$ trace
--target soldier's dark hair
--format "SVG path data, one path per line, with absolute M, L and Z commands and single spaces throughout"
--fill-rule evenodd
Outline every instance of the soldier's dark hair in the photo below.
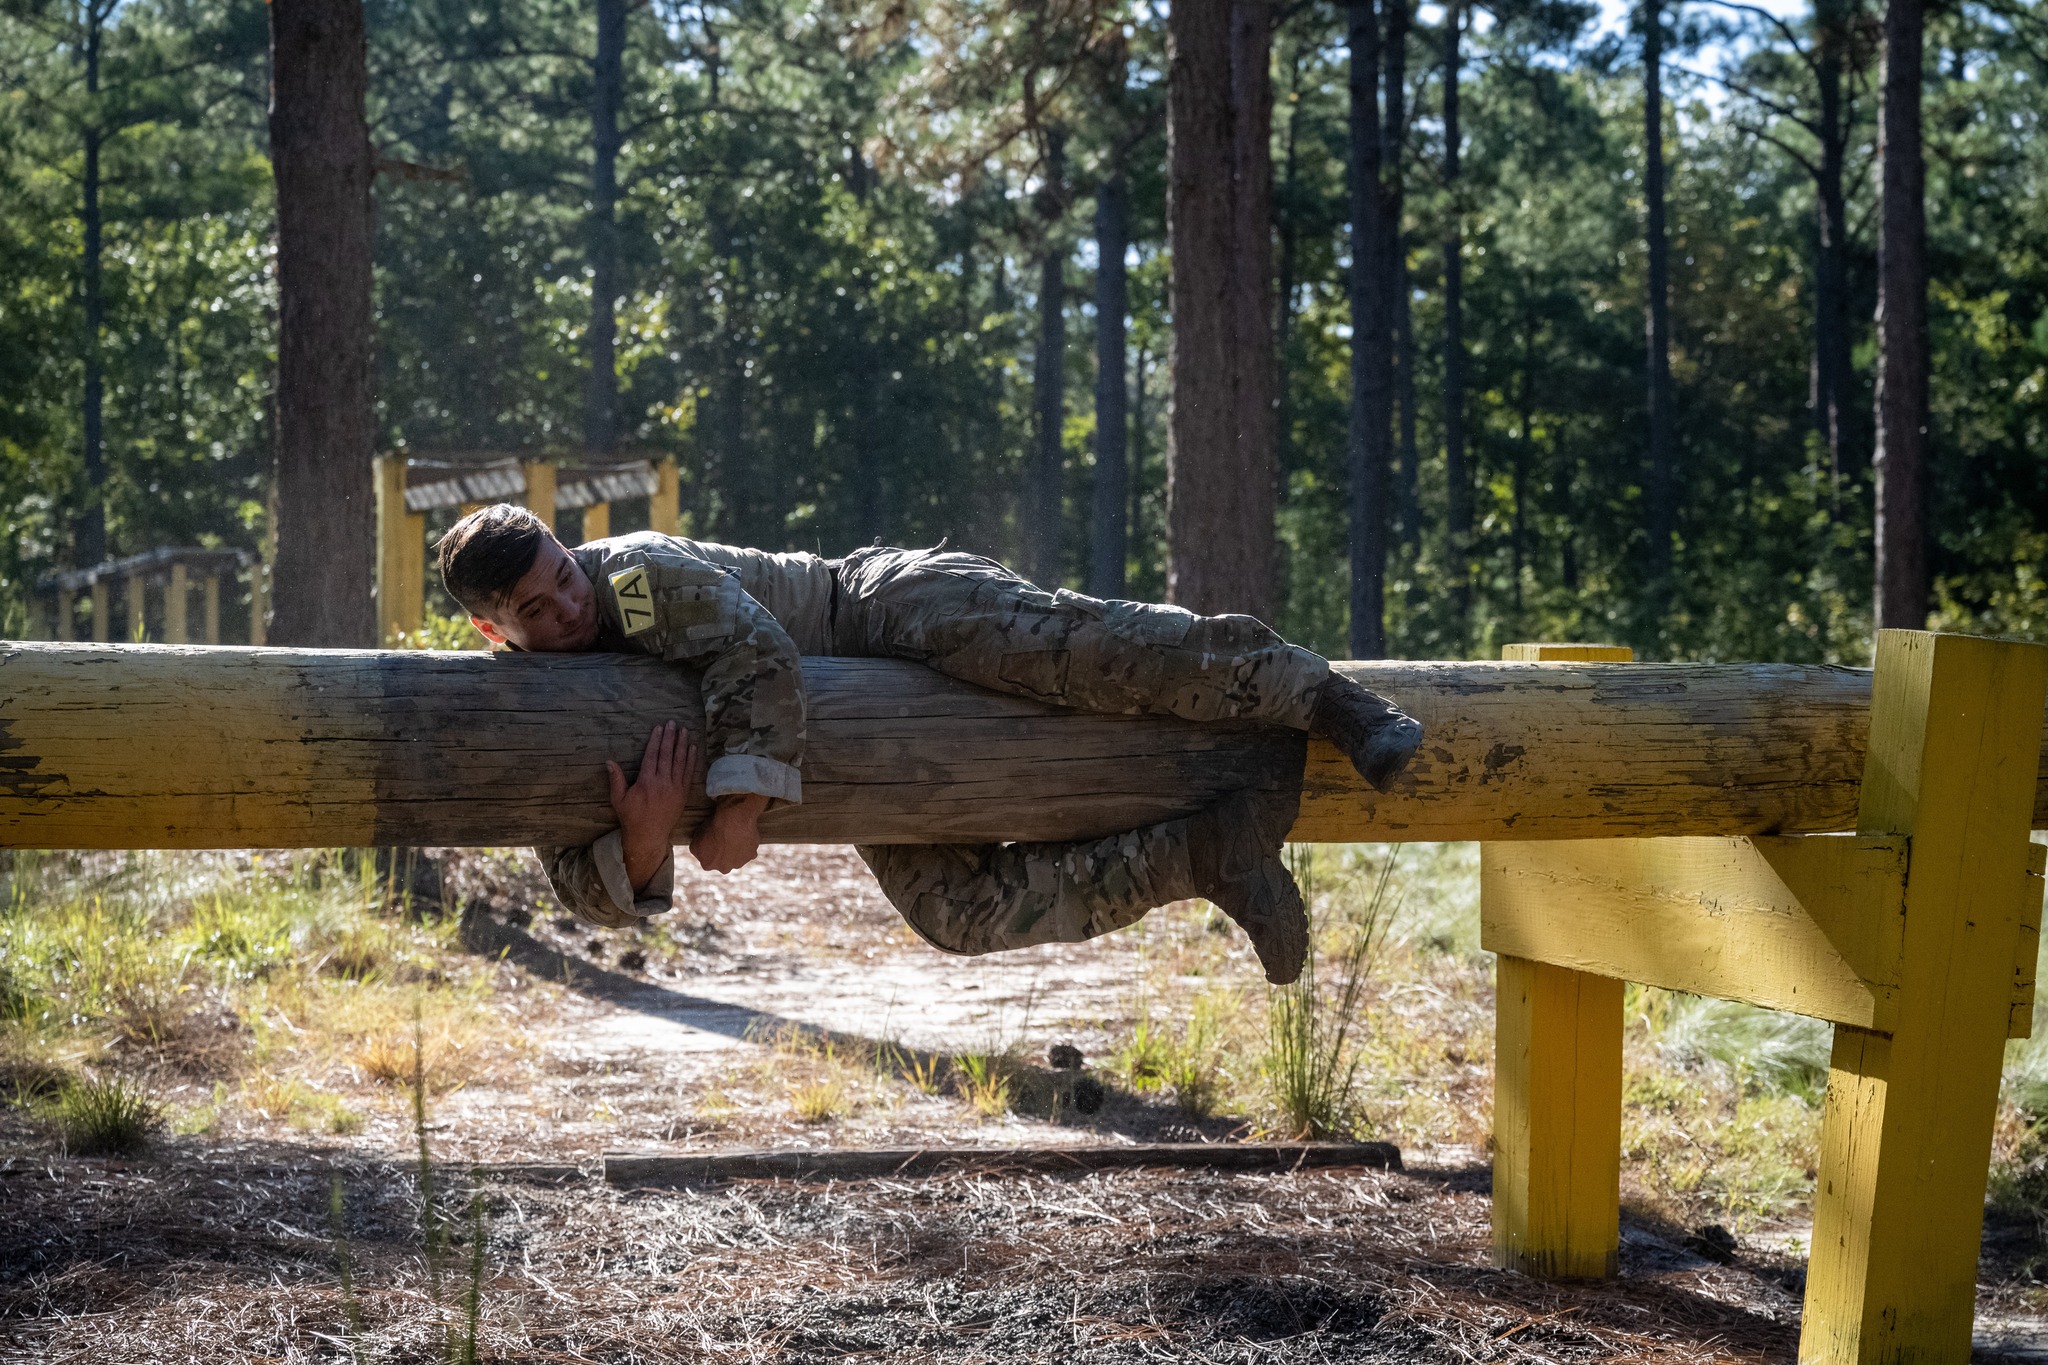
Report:
M 443 583 L 449 594 L 472 615 L 488 617 L 531 568 L 550 529 L 527 508 L 501 503 L 477 510 L 461 518 L 434 546 Z

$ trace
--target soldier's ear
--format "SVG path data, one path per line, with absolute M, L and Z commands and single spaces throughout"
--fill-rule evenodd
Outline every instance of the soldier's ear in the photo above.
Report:
M 469 618 L 472 626 L 488 640 L 497 645 L 508 644 L 508 639 L 499 626 L 487 618 L 473 615 Z

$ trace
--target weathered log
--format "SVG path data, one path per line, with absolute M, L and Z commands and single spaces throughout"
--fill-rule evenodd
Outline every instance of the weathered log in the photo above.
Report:
M 583 841 L 612 826 L 601 765 L 607 757 L 631 764 L 656 720 L 700 717 L 693 677 L 642 658 L 11 643 L 0 645 L 0 847 L 81 848 L 499 845 Z M 1371 793 L 1332 750 L 1312 744 L 1298 840 L 1573 839 L 1617 835 L 1817 832 L 1853 827 L 1868 717 L 1870 674 L 1861 670 L 1779 665 L 1347 663 L 1344 671 L 1414 710 L 1429 729 L 1423 752 L 1394 795 Z M 804 804 L 771 812 L 763 828 L 777 842 L 923 842 L 1086 837 L 1185 813 L 1238 786 L 1280 781 L 1303 741 L 1291 732 L 1146 717 L 1092 717 L 977 690 L 907 662 L 814 658 L 804 662 L 811 717 Z

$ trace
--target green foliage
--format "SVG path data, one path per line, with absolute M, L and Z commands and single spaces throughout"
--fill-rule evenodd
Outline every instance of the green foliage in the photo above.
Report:
M 1131 187 L 1132 592 L 1161 595 L 1170 318 L 1165 223 L 1161 8 L 1121 5 L 1029 9 L 974 0 L 891 7 L 750 3 L 629 10 L 618 218 L 620 443 L 678 457 L 689 530 L 755 545 L 840 552 L 875 538 L 1017 554 L 1015 506 L 1031 421 L 1037 264 L 1049 248 L 1067 262 L 1064 578 L 1078 586 L 1093 478 L 1092 193 L 1114 150 L 1127 158 Z M 1855 357 L 1847 437 L 1838 465 L 1818 443 L 1808 402 L 1814 270 L 1807 68 L 1770 24 L 1724 12 L 1716 45 L 1679 65 L 1720 61 L 1725 87 L 1673 69 L 1669 191 L 1681 495 L 1677 579 L 1668 601 L 1644 584 L 1640 73 L 1623 40 L 1591 31 L 1592 7 L 1552 3 L 1505 11 L 1466 37 L 1461 178 L 1442 180 L 1440 32 L 1418 25 L 1407 60 L 1415 115 L 1404 157 L 1413 336 L 1415 523 L 1397 527 L 1387 600 L 1395 654 L 1490 658 L 1511 638 L 1609 638 L 1647 656 L 1861 662 L 1867 655 L 1873 192 L 1864 152 L 1851 157 L 1846 264 Z M 262 5 L 250 0 L 154 0 L 66 7 L 30 0 L 0 17 L 0 502 L 0 631 L 24 627 L 36 577 L 75 560 L 80 511 L 103 502 L 114 554 L 175 542 L 259 548 L 266 534 L 275 307 Z M 370 8 L 371 114 L 377 133 L 378 438 L 387 449 L 560 451 L 580 444 L 587 365 L 592 10 L 557 0 L 419 1 Z M 1926 121 L 1934 347 L 1932 500 L 1939 625 L 2048 638 L 2048 463 L 2048 138 L 2041 137 L 2044 28 L 2036 12 L 1959 6 L 1930 15 Z M 1289 292 L 1282 352 L 1281 629 L 1309 646 L 1340 653 L 1348 626 L 1348 68 L 1341 7 L 1290 6 L 1275 36 L 1275 231 Z M 1443 414 L 1443 231 L 1461 223 L 1473 540 L 1451 544 Z M 89 135 L 103 161 L 105 324 L 85 336 L 82 177 Z M 82 399 L 88 353 L 105 370 L 105 482 L 85 486 Z M 1850 51 L 1851 145 L 1870 141 L 1872 51 Z M 1065 132 L 1070 183 L 1058 194 L 1043 183 L 1052 128 Z M 408 644 L 455 647 L 463 631 L 437 618 Z M 81 57 L 99 19 L 100 87 L 87 90 Z M 244 607 L 230 593 L 224 638 L 239 639 Z

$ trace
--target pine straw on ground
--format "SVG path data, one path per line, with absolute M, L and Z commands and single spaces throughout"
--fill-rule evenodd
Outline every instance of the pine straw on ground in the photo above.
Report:
M 1713 1265 L 1636 1230 L 1624 1251 L 1624 1279 L 1610 1284 L 1548 1284 L 1490 1269 L 1483 1171 L 1321 1171 L 1282 1175 L 1134 1172 L 1078 1177 L 966 1177 L 812 1185 L 759 1181 L 688 1191 L 617 1191 L 589 1179 L 564 1185 L 488 1183 L 478 1358 L 493 1361 L 1135 1361 L 1428 1362 L 1792 1360 L 1796 1351 L 1798 1297 L 1785 1267 Z M 450 1233 L 434 1307 L 412 1173 L 365 1163 L 320 1165 L 281 1149 L 230 1165 L 59 1161 L 0 1169 L 0 1353 L 48 1361 L 443 1360 L 471 1265 L 467 1176 L 451 1171 L 442 1211 Z M 339 1175 L 347 1207 L 339 1238 L 329 1217 L 330 1182 Z

